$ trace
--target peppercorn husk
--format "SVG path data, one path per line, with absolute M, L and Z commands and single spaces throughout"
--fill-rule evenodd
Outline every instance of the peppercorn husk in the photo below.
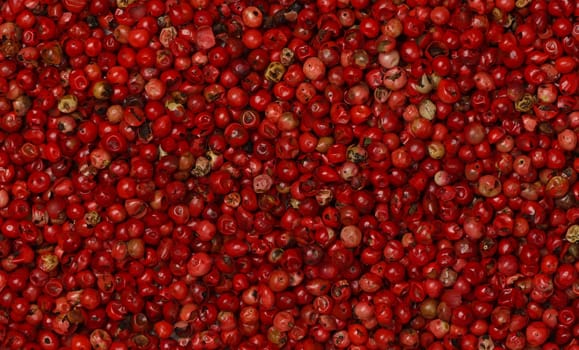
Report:
M 436 105 L 429 99 L 425 99 L 420 102 L 420 103 L 418 107 L 420 116 L 428 120 L 432 120 L 435 118 L 436 114 Z
M 368 156 L 367 152 L 364 148 L 357 145 L 352 145 L 348 147 L 347 152 L 347 159 L 352 162 L 355 163 L 360 163 L 366 161 Z
M 118 8 L 126 8 L 130 5 L 136 1 L 134 0 L 116 0 L 116 4 Z
M 73 112 L 77 109 L 78 105 L 78 100 L 76 96 L 74 95 L 65 95 L 59 100 L 58 105 L 58 109 L 61 113 L 68 114 Z
M 535 103 L 535 98 L 529 93 L 525 93 L 515 104 L 515 109 L 520 112 L 525 113 L 530 111 Z
M 275 83 L 280 82 L 286 70 L 285 66 L 282 63 L 278 62 L 271 62 L 267 68 L 265 74 L 265 78 L 270 81 Z
M 565 237 L 566 240 L 572 243 L 576 243 L 579 242 L 579 225 L 577 224 L 573 225 L 572 225 L 567 229 Z
M 495 346 L 493 341 L 491 337 L 484 335 L 486 336 L 482 336 L 479 338 L 478 347 L 479 350 L 494 350 Z
M 518 8 L 523 8 L 529 5 L 532 1 L 533 0 L 518 0 L 515 2 L 515 6 Z
M 101 100 L 107 100 L 111 97 L 113 93 L 113 89 L 112 85 L 104 81 L 101 81 L 94 84 L 92 91 L 93 95 L 96 99 Z
M 284 47 L 281 52 L 280 59 L 281 64 L 285 66 L 287 66 L 291 65 L 294 61 L 294 52 L 290 49 L 286 47 Z

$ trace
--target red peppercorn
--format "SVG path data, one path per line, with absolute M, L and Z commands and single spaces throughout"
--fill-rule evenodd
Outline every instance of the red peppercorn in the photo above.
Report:
M 0 232 L 0 302 L 7 311 L 0 319 L 0 349 L 96 348 L 125 349 L 383 348 L 472 349 L 543 347 L 547 349 L 572 348 L 576 337 L 578 212 L 577 152 L 577 11 L 572 1 L 387 1 L 350 0 L 224 2 L 208 0 L 127 2 L 72 0 L 44 4 L 41 12 L 33 2 L 12 0 L 0 6 Z

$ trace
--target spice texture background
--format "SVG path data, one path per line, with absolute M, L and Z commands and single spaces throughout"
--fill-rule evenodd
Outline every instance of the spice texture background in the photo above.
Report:
M 579 350 L 579 93 L 579 1 L 569 0 L 0 0 L 0 350 L 121 350 L 288 349 Z

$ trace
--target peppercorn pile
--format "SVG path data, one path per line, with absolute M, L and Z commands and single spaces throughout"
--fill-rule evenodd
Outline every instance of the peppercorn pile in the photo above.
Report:
M 345 349 L 510 350 L 526 349 L 579 350 L 579 145 L 579 2 L 570 0 L 81 0 L 0 0 L 0 349 L 15 350 Z

